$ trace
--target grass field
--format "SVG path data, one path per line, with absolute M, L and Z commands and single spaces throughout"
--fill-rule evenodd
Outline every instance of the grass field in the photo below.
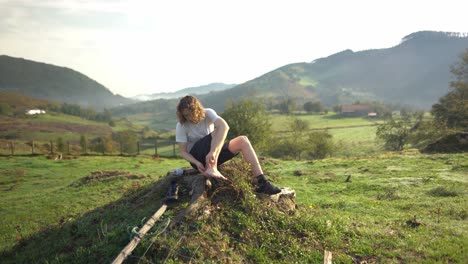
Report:
M 26 155 L 32 153 L 30 143 L 33 139 L 38 146 L 36 153 L 47 153 L 51 147 L 45 146 L 53 141 L 55 145 L 58 138 L 62 138 L 63 142 L 71 142 L 74 155 L 79 155 L 80 150 L 79 141 L 81 135 L 86 135 L 89 141 L 101 136 L 107 136 L 113 133 L 126 130 L 140 131 L 145 127 L 152 127 L 160 131 L 173 130 L 175 121 L 166 117 L 159 117 L 148 114 L 142 114 L 120 119 L 115 121 L 115 126 L 111 127 L 107 124 L 87 120 L 77 117 L 54 113 L 50 114 L 20 118 L 0 117 L 0 137 L 15 141 L 15 155 Z M 375 121 L 357 117 L 349 118 L 337 118 L 336 114 L 320 115 L 285 115 L 273 114 L 271 117 L 273 134 L 278 137 L 283 137 L 288 135 L 287 131 L 291 118 L 297 118 L 307 121 L 311 129 L 327 129 L 333 136 L 338 146 L 335 156 L 344 156 L 368 155 L 380 152 L 381 148 L 375 143 Z M 160 144 L 157 155 L 168 157 L 174 156 L 172 132 L 160 134 Z M 0 155 L 6 155 L 11 154 L 9 142 L 0 142 Z M 140 154 L 155 155 L 154 146 L 147 146 Z M 117 145 L 112 153 L 118 156 L 120 152 Z
M 304 114 L 296 115 L 288 115 L 272 114 L 271 116 L 272 130 L 275 132 L 281 131 L 285 131 L 289 130 L 288 127 L 292 119 L 297 118 L 306 121 L 309 125 L 309 129 L 314 129 L 337 128 L 342 127 L 365 126 L 371 126 L 381 122 L 380 120 L 371 119 L 360 117 L 351 117 L 341 118 L 334 113 L 330 113 L 325 115 L 308 115 Z
M 444 154 L 424 155 L 412 150 L 400 153 L 386 153 L 360 158 L 334 158 L 310 161 L 287 161 L 268 159 L 262 161 L 267 174 L 277 185 L 295 188 L 299 207 L 296 214 L 290 216 L 278 214 L 254 216 L 245 211 L 238 211 L 226 206 L 222 217 L 214 212 L 211 218 L 190 223 L 158 236 L 154 232 L 137 248 L 129 263 L 140 261 L 178 263 L 189 261 L 198 262 L 228 261 L 253 263 L 264 262 L 282 262 L 313 263 L 322 258 L 324 248 L 334 253 L 334 263 L 419 263 L 467 263 L 468 229 L 468 154 Z M 109 263 L 129 241 L 128 227 L 138 226 L 160 206 L 165 189 L 161 189 L 151 196 L 147 194 L 159 188 L 157 183 L 169 170 L 187 165 L 181 159 L 155 159 L 148 157 L 81 157 L 77 159 L 56 161 L 40 157 L 0 157 L 0 258 L 3 263 Z M 259 223 L 254 219 L 264 219 L 271 218 L 270 222 Z M 165 219 L 174 218 L 174 213 L 170 210 Z M 176 205 L 172 210 L 181 210 Z M 227 248 L 219 248 L 220 243 Z M 232 224 L 221 225 L 227 221 Z

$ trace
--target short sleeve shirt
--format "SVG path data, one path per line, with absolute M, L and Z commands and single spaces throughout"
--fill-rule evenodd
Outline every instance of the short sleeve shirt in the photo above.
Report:
M 183 123 L 177 122 L 176 129 L 176 142 L 181 143 L 187 143 L 187 150 L 190 151 L 195 143 L 202 138 L 214 131 L 214 123 L 219 116 L 217 114 L 213 109 L 209 108 L 205 108 L 205 118 L 198 123 L 194 124 L 188 121 Z

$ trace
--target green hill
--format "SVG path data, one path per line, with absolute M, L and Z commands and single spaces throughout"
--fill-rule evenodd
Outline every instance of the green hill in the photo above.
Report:
M 34 98 L 16 93 L 10 92 L 0 92 L 0 105 L 7 106 L 11 114 L 18 115 L 22 115 L 26 110 L 31 109 L 39 108 L 40 109 L 46 109 L 52 107 L 58 107 L 61 103 L 40 99 Z M 1 112 L 4 115 L 8 113 Z
M 84 75 L 71 69 L 33 61 L 1 55 L 0 58 L 0 91 L 18 92 L 31 97 L 69 103 L 94 108 L 97 110 L 132 102 L 132 100 L 114 94 L 104 86 Z
M 284 66 L 228 90 L 210 94 L 202 97 L 206 104 L 222 111 L 227 100 L 249 97 L 265 97 L 275 100 L 281 100 L 285 98 L 294 98 L 300 106 L 306 101 L 318 100 L 328 106 L 347 104 L 357 101 L 376 101 L 402 104 L 419 107 L 428 108 L 447 92 L 451 74 L 450 67 L 464 51 L 468 46 L 468 36 L 464 34 L 424 31 L 411 34 L 403 38 L 400 44 L 390 48 L 369 50 L 355 52 L 347 50 L 307 63 L 297 63 Z

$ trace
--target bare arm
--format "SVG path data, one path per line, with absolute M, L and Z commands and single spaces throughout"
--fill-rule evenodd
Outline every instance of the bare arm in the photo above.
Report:
M 222 117 L 218 117 L 214 123 L 215 128 L 212 134 L 211 148 L 210 151 L 206 157 L 206 164 L 211 167 L 216 167 L 217 165 L 217 160 L 219 156 L 222 147 L 226 138 L 227 134 L 229 130 L 229 127 L 227 123 Z
M 202 163 L 197 160 L 188 152 L 187 147 L 187 143 L 179 143 L 179 150 L 182 157 L 189 162 L 195 164 L 197 167 L 199 171 L 203 173 L 205 170 L 205 168 Z

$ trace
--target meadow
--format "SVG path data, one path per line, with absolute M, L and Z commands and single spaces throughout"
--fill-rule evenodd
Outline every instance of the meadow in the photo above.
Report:
M 187 220 L 177 229 L 167 230 L 167 225 L 188 203 L 188 191 L 184 192 L 185 197 L 169 209 L 126 263 L 204 263 L 208 262 L 259 263 L 271 262 L 312 263 L 323 262 L 324 249 L 333 252 L 333 263 L 467 263 L 467 223 L 468 157 L 467 153 L 453 154 L 422 154 L 412 149 L 401 152 L 385 152 L 375 139 L 376 121 L 358 117 L 342 119 L 333 114 L 287 116 L 274 114 L 271 119 L 273 132 L 278 137 L 288 136 L 287 127 L 293 117 L 308 121 L 311 130 L 326 129 L 332 134 L 337 147 L 334 156 L 321 160 L 281 160 L 262 157 L 261 161 L 267 176 L 277 185 L 291 188 L 296 191 L 297 211 L 291 214 L 285 214 L 251 197 L 255 197 L 251 187 L 240 184 L 244 198 L 228 197 L 209 218 Z M 29 152 L 14 156 L 10 155 L 7 147 L 0 158 L 0 256 L 2 263 L 109 263 L 128 242 L 134 228 L 139 226 L 160 207 L 167 187 L 164 183 L 164 176 L 173 169 L 187 166 L 186 162 L 178 157 L 177 149 L 168 141 L 158 149 L 159 156 L 155 156 L 152 142 L 142 143 L 141 155 L 102 155 L 98 153 L 81 156 L 79 152 L 62 160 L 54 160 L 42 155 L 28 156 Z M 51 133 L 56 129 L 74 124 L 89 129 L 96 135 L 107 126 L 92 121 L 76 120 L 60 115 L 46 115 L 17 121 L 17 126 L 43 124 L 41 130 L 29 133 L 27 129 L 22 133 L 29 139 Z M 122 119 L 111 130 L 140 129 L 147 124 L 143 121 L 137 125 Z M 232 175 L 235 183 L 238 177 L 248 178 L 248 171 L 238 171 Z M 237 159 L 230 166 L 239 166 Z
M 322 160 L 290 161 L 262 158 L 262 163 L 269 178 L 280 186 L 296 189 L 297 213 L 288 216 L 273 210 L 255 218 L 255 214 L 264 210 L 262 203 L 254 200 L 252 213 L 236 207 L 225 206 L 223 218 L 213 213 L 212 218 L 185 223 L 180 229 L 161 232 L 162 226 L 186 205 L 186 201 L 173 206 L 155 228 L 135 251 L 127 263 L 150 262 L 184 263 L 189 262 L 212 262 L 225 258 L 223 262 L 282 262 L 315 263 L 322 259 L 324 248 L 334 253 L 334 263 L 442 263 L 467 263 L 467 220 L 468 154 L 444 154 L 424 155 L 413 149 L 400 153 L 383 153 L 368 157 L 344 158 L 330 158 Z M 42 156 L 32 157 L 0 157 L 0 253 L 1 263 L 91 263 L 109 263 L 128 242 L 131 228 L 139 225 L 159 208 L 166 189 L 160 182 L 171 169 L 187 166 L 182 159 L 155 158 L 148 156 L 120 157 L 93 157 L 85 156 L 69 160 L 49 160 Z M 226 248 L 217 248 L 220 238 Z M 273 220 L 264 223 L 265 216 Z

